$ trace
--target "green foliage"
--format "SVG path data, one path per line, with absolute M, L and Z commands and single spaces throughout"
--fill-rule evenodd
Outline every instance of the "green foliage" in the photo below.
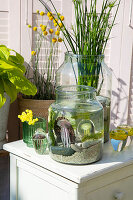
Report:
M 35 95 L 37 91 L 36 87 L 27 79 L 25 78 L 24 74 L 26 70 L 25 71 L 25 66 L 23 65 L 24 61 L 24 59 L 20 54 L 15 51 L 10 49 L 3 45 L 0 45 L 0 108 L 3 106 L 6 100 L 5 96 L 4 95 L 5 91 L 7 93 L 11 100 L 11 104 L 17 97 L 17 93 L 21 92 L 22 93 L 28 95 Z
M 115 20 L 121 0 L 114 0 L 110 2 L 110 0 L 103 0 L 101 12 L 99 13 L 98 14 L 97 8 L 97 4 L 98 0 L 90 0 L 90 7 L 88 7 L 88 0 L 73 0 L 75 15 L 75 21 L 73 26 L 72 24 L 72 31 L 67 29 L 63 22 L 62 21 L 63 27 L 61 30 L 69 45 L 71 49 L 74 54 L 87 55 L 100 55 L 104 54 L 104 51 L 112 29 L 114 25 Z M 57 15 L 58 19 L 60 19 L 58 12 L 53 3 L 52 0 L 49 0 L 54 10 Z M 49 12 L 49 9 L 43 0 L 39 0 L 45 7 Z M 114 16 L 111 16 L 111 12 L 114 7 L 116 7 L 116 10 Z

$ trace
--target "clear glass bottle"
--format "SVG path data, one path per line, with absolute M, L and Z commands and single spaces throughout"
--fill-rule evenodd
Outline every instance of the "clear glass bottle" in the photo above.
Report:
M 110 115 L 111 93 L 112 79 L 112 75 L 111 71 L 107 66 L 104 61 L 104 56 L 102 55 L 96 56 L 82 55 L 78 55 L 74 54 L 71 52 L 66 52 L 65 54 L 65 58 L 63 63 L 59 68 L 56 73 L 56 86 L 75 85 L 85 85 L 90 86 L 96 88 L 97 92 L 97 97 L 100 102 L 103 106 L 104 110 L 104 142 L 107 142 L 109 139 L 109 135 Z
M 49 115 L 48 119 L 49 135 L 50 146 L 49 144 L 50 155 L 53 159 L 59 162 L 71 164 L 87 164 L 98 161 L 102 156 L 102 148 L 104 133 L 103 107 L 96 98 L 96 92 L 94 88 L 87 86 L 80 86 L 74 85 L 76 86 L 60 86 L 56 88 L 56 102 L 52 104 L 49 108 Z

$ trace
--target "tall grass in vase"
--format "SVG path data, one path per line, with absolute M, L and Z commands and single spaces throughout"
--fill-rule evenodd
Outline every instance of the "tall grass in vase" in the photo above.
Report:
M 98 12 L 98 6 L 97 4 L 98 0 L 73 0 L 72 2 L 74 6 L 74 10 L 75 14 L 74 22 L 69 30 L 63 22 L 60 17 L 56 8 L 51 0 L 49 0 L 57 16 L 58 20 L 58 26 L 62 32 L 65 39 L 64 43 L 66 47 L 67 51 L 71 51 L 73 54 L 77 55 L 78 69 L 78 75 L 75 76 L 76 84 L 81 85 L 86 85 L 94 87 L 97 89 L 99 87 L 99 91 L 97 90 L 98 94 L 102 86 L 104 80 L 101 81 L 101 85 L 99 86 L 99 78 L 99 74 L 102 73 L 102 68 L 101 63 L 104 57 L 105 49 L 110 38 L 111 31 L 114 25 L 115 25 L 115 21 L 120 3 L 121 0 L 112 0 L 114 1 L 107 0 L 103 0 L 100 12 Z M 43 0 L 39 0 L 45 7 L 48 12 L 50 11 L 46 4 Z M 115 7 L 115 12 L 112 16 L 112 12 Z

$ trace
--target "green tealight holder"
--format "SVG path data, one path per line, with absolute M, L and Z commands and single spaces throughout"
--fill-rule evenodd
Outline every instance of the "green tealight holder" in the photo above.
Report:
M 28 147 L 33 147 L 33 142 L 32 138 L 35 133 L 35 132 L 38 128 L 42 128 L 45 132 L 46 130 L 46 120 L 44 118 L 38 117 L 38 121 L 37 122 L 36 121 L 34 125 L 30 125 L 26 122 L 23 122 L 23 140 L 26 144 Z

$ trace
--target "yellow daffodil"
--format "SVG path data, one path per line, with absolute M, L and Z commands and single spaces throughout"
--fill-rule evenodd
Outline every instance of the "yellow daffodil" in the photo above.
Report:
M 62 15 L 59 13 L 58 13 L 57 12 L 58 16 Z
M 57 30 L 55 33 L 55 35 L 59 36 L 60 32 L 60 31 Z
M 33 27 L 33 31 L 37 31 L 37 27 Z
M 39 118 L 33 118 L 33 115 L 32 110 L 26 109 L 26 110 L 24 113 L 23 111 L 21 115 L 18 115 L 18 117 L 21 121 L 22 122 L 26 122 L 24 121 L 28 122 L 29 125 L 34 125 L 36 121 L 37 123 L 38 119 Z
M 42 33 L 46 36 L 48 33 L 49 32 L 45 31 Z
M 24 112 L 22 112 L 22 116 L 26 115 L 26 113 Z
M 61 23 L 59 23 L 59 27 L 62 28 L 63 26 L 63 24 Z
M 64 19 L 64 16 L 60 16 L 61 21 L 65 20 Z
M 32 121 L 31 120 L 27 123 L 30 125 L 32 125 Z
M 39 14 L 39 10 L 37 10 L 36 13 Z
M 57 23 L 58 21 L 58 19 L 54 19 L 53 22 L 53 23 Z
M 28 28 L 31 28 L 31 25 L 29 23 Z
M 42 24 L 40 24 L 40 27 L 42 27 Z
M 57 42 L 57 39 L 56 38 L 52 38 L 52 42 L 55 43 Z
M 50 16 L 49 19 L 50 20 L 52 21 L 54 19 L 53 16 Z
M 42 31 L 45 31 L 47 27 L 46 25 L 42 25 L 41 27 Z
M 52 15 L 51 11 L 50 13 L 49 11 L 47 14 L 48 17 L 51 17 Z
M 57 25 L 57 23 L 54 23 L 55 28 Z
M 44 14 L 43 10 L 42 12 L 41 10 L 40 15 L 43 16 Z
M 55 31 L 53 29 L 49 29 L 49 33 L 51 34 Z
M 58 38 L 58 42 L 62 42 L 64 40 L 62 38 Z
M 27 114 L 30 110 L 28 109 L 26 109 Z
M 37 52 L 33 51 L 32 50 L 31 55 L 35 55 L 34 56 L 37 54 L 35 53 Z

